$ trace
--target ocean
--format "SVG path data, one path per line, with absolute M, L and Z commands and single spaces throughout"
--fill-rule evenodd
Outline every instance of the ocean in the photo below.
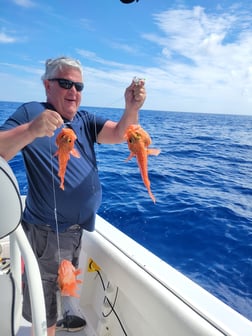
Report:
M 197 113 L 188 113 L 142 110 L 140 114 L 140 124 L 152 137 L 152 147 L 162 149 L 159 156 L 150 156 L 148 160 L 149 174 L 152 192 L 156 198 L 156 205 L 152 202 L 141 179 L 135 158 L 126 162 L 129 151 L 126 143 L 115 145 L 96 145 L 96 151 L 100 177 L 103 189 L 103 201 L 98 213 L 112 224 L 220 299 L 252 321 L 252 116 L 229 115 Z M 21 154 L 9 161 L 19 183 L 21 193 L 26 195 L 27 187 Z M 124 110 L 115 108 L 103 108 L 85 107 L 83 108 L 98 115 L 104 115 L 114 120 L 118 120 Z M 21 103 L 0 102 L 0 125 Z

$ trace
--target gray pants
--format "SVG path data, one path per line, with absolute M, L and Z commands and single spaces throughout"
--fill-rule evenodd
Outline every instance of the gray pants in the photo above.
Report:
M 38 262 L 41 275 L 44 293 L 46 310 L 47 327 L 50 327 L 56 323 L 57 319 L 57 299 L 56 294 L 58 290 L 58 284 L 57 282 L 59 263 L 63 258 L 71 261 L 75 267 L 78 267 L 79 256 L 81 248 L 82 229 L 76 225 L 70 228 L 65 232 L 59 234 L 59 249 L 58 245 L 57 233 L 47 226 L 39 226 L 25 223 L 21 223 L 31 245 Z M 25 272 L 24 273 L 24 283 L 23 294 L 24 298 L 23 303 L 23 317 L 32 323 L 31 309 L 30 305 L 29 292 L 27 284 Z
M 73 315 L 78 316 L 84 319 L 85 319 L 85 317 L 79 305 L 79 298 L 74 297 L 70 296 L 59 296 L 59 302 L 58 307 L 60 307 L 59 311 L 58 311 L 61 316 L 61 318 L 63 318 L 65 313 L 67 313 L 67 315 Z

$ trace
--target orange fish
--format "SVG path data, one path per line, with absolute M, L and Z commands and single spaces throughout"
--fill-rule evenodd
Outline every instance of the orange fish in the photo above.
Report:
M 161 151 L 158 149 L 149 149 L 148 147 L 151 143 L 151 139 L 148 133 L 139 125 L 130 125 L 126 130 L 125 134 L 125 138 L 127 141 L 129 150 L 131 152 L 129 156 L 126 161 L 130 160 L 132 157 L 136 156 L 137 161 L 143 181 L 153 202 L 155 203 L 155 198 L 151 191 L 150 187 L 150 183 L 148 175 L 148 155 L 158 155 Z
M 81 269 L 76 269 L 69 260 L 63 259 L 60 264 L 58 272 L 58 283 L 61 291 L 61 295 L 64 296 L 72 296 L 79 297 L 76 292 L 77 291 L 77 287 L 82 281 L 77 279 L 77 276 L 81 273 Z
M 77 149 L 74 148 L 74 144 L 77 137 L 73 130 L 69 128 L 63 128 L 61 132 L 58 135 L 56 139 L 56 144 L 58 147 L 58 149 L 54 156 L 58 156 L 59 166 L 58 175 L 61 179 L 60 188 L 64 190 L 64 178 L 66 170 L 67 164 L 70 158 L 70 154 L 74 156 L 75 157 L 80 158 L 80 155 Z

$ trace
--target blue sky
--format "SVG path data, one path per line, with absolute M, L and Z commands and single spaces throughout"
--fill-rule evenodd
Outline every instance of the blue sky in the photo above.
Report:
M 246 114 L 252 114 L 252 1 L 208 0 L 197 1 L 189 0 L 140 0 L 131 4 L 124 4 L 117 0 L 0 0 L 0 75 L 1 81 L 0 100 L 21 102 L 35 100 L 43 101 L 45 97 L 44 90 L 41 80 L 46 59 L 64 55 L 71 56 L 80 60 L 84 69 L 85 88 L 83 92 L 82 106 L 117 107 L 124 107 L 123 92 L 134 76 L 145 78 L 148 95 L 144 108 L 154 110 Z

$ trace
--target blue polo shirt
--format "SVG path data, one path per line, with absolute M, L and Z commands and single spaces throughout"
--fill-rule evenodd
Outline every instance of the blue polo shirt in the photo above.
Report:
M 101 202 L 101 187 L 99 179 L 94 148 L 94 144 L 97 136 L 107 119 L 93 115 L 85 111 L 78 111 L 69 126 L 73 129 L 77 137 L 75 145 L 81 156 L 80 159 L 72 156 L 68 162 L 64 182 L 65 190 L 60 189 L 60 180 L 58 176 L 58 157 L 54 156 L 57 149 L 55 142 L 57 136 L 61 129 L 57 129 L 53 137 L 48 137 L 36 138 L 32 143 L 25 146 L 22 150 L 26 171 L 28 183 L 28 189 L 26 201 L 26 206 L 23 215 L 23 220 L 31 224 L 42 225 L 50 225 L 55 231 L 57 216 L 58 227 L 60 232 L 65 231 L 70 225 L 78 224 L 84 229 L 90 231 L 94 231 L 95 215 Z M 9 117 L 6 121 L 0 128 L 0 130 L 7 130 L 32 120 L 47 108 L 55 110 L 53 106 L 47 103 L 31 102 L 19 107 L 13 115 Z

